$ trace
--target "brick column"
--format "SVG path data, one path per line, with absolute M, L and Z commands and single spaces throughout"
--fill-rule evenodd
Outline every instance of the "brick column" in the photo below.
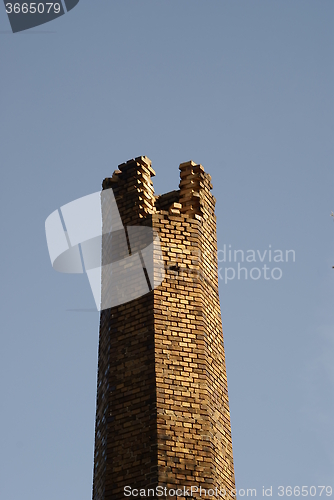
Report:
M 200 486 L 205 489 L 218 489 L 218 498 L 231 498 L 230 491 L 235 488 L 233 459 L 223 337 L 218 290 L 218 271 L 216 235 L 215 200 L 211 193 L 211 178 L 201 165 L 190 162 L 180 164 L 180 189 L 155 198 L 150 177 L 155 174 L 147 157 L 141 157 L 120 166 L 111 178 L 104 181 L 104 188 L 112 186 L 124 224 L 148 225 L 158 232 L 162 249 L 166 278 L 159 287 L 139 298 L 101 313 L 94 485 L 94 500 L 116 500 L 124 498 L 124 486 L 135 488 L 153 488 L 158 485 L 169 488 Z M 194 492 L 193 498 L 200 498 L 199 493 Z M 220 488 L 227 493 L 219 494 Z

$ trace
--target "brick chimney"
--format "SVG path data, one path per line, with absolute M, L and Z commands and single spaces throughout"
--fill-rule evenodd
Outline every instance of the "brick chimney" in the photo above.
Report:
M 215 200 L 211 193 L 211 179 L 202 166 L 190 161 L 180 165 L 180 189 L 155 197 L 151 177 L 155 175 L 148 157 L 139 157 L 119 166 L 112 177 L 103 180 L 103 189 L 113 188 L 123 225 L 145 225 L 153 228 L 159 235 L 166 275 L 163 282 L 144 296 L 101 312 L 100 325 L 93 500 L 116 500 L 126 498 L 124 487 L 146 491 L 146 496 L 166 499 L 168 495 L 158 496 L 151 494 L 157 486 L 169 489 L 199 487 L 192 492 L 192 498 L 201 498 L 199 488 L 215 491 L 215 498 L 232 498 L 235 486 L 230 419 L 222 326 L 218 290 L 218 276 L 215 207 Z

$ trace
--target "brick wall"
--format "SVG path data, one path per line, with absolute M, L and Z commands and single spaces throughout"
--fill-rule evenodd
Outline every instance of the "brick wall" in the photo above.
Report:
M 143 225 L 153 228 L 159 235 L 166 275 L 162 284 L 142 297 L 101 312 L 93 494 L 93 500 L 116 500 L 124 498 L 124 487 L 141 488 L 153 488 L 158 485 L 169 488 L 199 486 L 205 489 L 219 488 L 217 498 L 230 498 L 229 492 L 235 488 L 231 433 L 223 339 L 218 288 L 215 200 L 211 193 L 211 178 L 200 165 L 190 162 L 180 164 L 180 185 L 178 190 L 155 197 L 151 177 L 155 175 L 148 158 L 140 157 L 119 166 L 112 177 L 104 180 L 103 189 L 112 188 L 124 226 Z M 193 492 L 193 498 L 200 498 L 199 493 Z M 220 488 L 228 493 L 218 494 Z

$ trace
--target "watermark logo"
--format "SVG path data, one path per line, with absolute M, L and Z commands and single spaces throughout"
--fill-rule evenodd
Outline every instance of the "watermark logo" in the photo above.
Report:
M 13 33 L 23 31 L 49 22 L 63 15 L 73 9 L 79 2 L 79 0 L 60 0 L 53 2 L 42 0 L 35 2 L 21 0 L 13 1 L 3 0 Z
M 203 498 L 226 498 L 226 500 L 230 500 L 238 496 L 257 497 L 257 491 L 255 488 L 241 489 L 240 490 L 234 489 L 228 490 L 224 487 L 213 487 L 208 489 L 201 486 L 202 485 L 183 486 L 179 485 L 174 488 L 169 488 L 165 486 L 159 485 L 154 488 L 133 488 L 130 486 L 125 486 L 123 490 L 124 492 L 124 497 L 138 497 L 143 498 L 150 497 L 158 498 L 156 497 L 173 498 Z M 266 496 L 264 492 L 262 496 Z
M 245 251 L 240 249 L 232 249 L 232 245 L 225 244 L 222 249 L 218 249 L 218 274 L 220 279 L 226 284 L 230 281 L 237 279 L 240 280 L 252 280 L 256 281 L 262 279 L 266 281 L 271 280 L 280 280 L 284 274 L 280 263 L 294 263 L 296 259 L 296 251 L 291 249 L 287 250 L 275 249 L 269 244 L 267 249 L 258 250 L 250 249 Z
M 45 225 L 47 244 L 52 265 L 55 270 L 65 273 L 82 273 L 86 272 L 98 310 L 104 310 L 127 302 L 144 295 L 161 284 L 165 276 L 162 252 L 158 235 L 152 228 L 140 226 L 123 226 L 114 195 L 112 189 L 107 189 L 78 199 L 61 207 L 59 211 L 54 211 L 46 220 Z

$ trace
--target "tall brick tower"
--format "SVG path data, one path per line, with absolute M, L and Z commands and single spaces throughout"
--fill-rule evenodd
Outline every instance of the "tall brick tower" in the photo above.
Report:
M 144 225 L 153 228 L 159 235 L 166 275 L 161 285 L 138 298 L 101 312 L 100 325 L 93 500 L 116 500 L 125 498 L 130 491 L 145 489 L 146 496 L 168 498 L 168 489 L 181 490 L 193 486 L 191 498 L 204 498 L 204 490 L 214 490 L 216 498 L 230 498 L 235 487 L 229 407 L 223 338 L 218 288 L 215 199 L 211 193 L 211 178 L 202 167 L 191 161 L 180 164 L 180 189 L 155 197 L 151 178 L 155 175 L 148 157 L 139 157 L 119 166 L 112 177 L 103 180 L 103 189 L 112 188 L 124 226 Z M 158 486 L 166 488 L 163 496 L 155 495 L 153 490 Z

